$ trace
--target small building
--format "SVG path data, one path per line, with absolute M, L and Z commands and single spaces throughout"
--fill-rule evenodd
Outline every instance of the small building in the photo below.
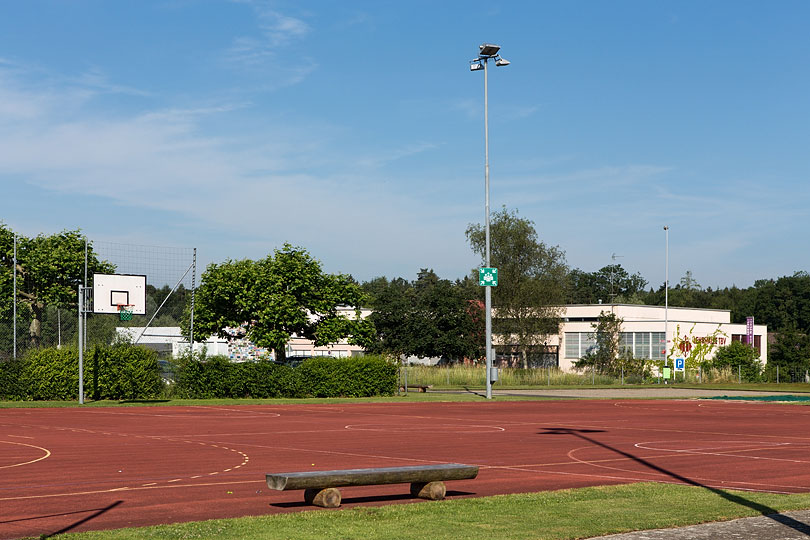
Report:
M 133 343 L 137 340 L 138 344 L 156 351 L 160 357 L 178 357 L 188 352 L 188 336 L 182 335 L 180 326 L 176 327 L 148 327 L 144 331 L 144 327 L 120 327 L 116 328 L 117 335 Z M 211 336 L 204 342 L 194 344 L 194 352 L 205 350 L 206 356 L 229 355 L 229 340 L 215 336 Z
M 194 352 L 205 350 L 206 356 L 225 356 L 235 362 L 252 361 L 262 359 L 273 359 L 272 351 L 259 347 L 246 338 L 244 328 L 235 328 L 228 330 L 230 335 L 227 339 L 215 335 L 207 338 L 205 342 L 194 344 Z M 138 344 L 157 351 L 160 356 L 180 357 L 188 351 L 189 345 L 187 336 L 182 335 L 180 327 L 148 327 L 144 333 L 144 327 L 120 327 L 116 329 L 118 335 L 132 342 L 138 340 Z M 317 346 L 310 340 L 292 335 L 285 350 L 287 357 L 309 357 L 326 356 L 338 358 L 364 355 L 363 347 L 349 344 L 346 339 L 323 346 Z M 337 311 L 346 318 L 353 319 L 356 315 L 354 308 L 338 307 Z M 365 319 L 372 312 L 367 309 L 360 309 L 360 316 Z

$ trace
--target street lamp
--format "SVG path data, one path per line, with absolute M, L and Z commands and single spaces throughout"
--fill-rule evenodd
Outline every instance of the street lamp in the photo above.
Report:
M 496 66 L 508 66 L 510 62 L 500 57 L 498 53 L 501 48 L 497 45 L 486 43 L 480 45 L 478 57 L 470 62 L 470 71 L 484 70 L 484 94 L 485 102 L 484 106 L 485 118 L 485 242 L 485 267 L 490 268 L 490 227 L 489 174 L 489 148 L 488 125 L 488 85 L 487 66 L 490 59 L 495 61 Z M 486 399 L 492 399 L 492 331 L 491 308 L 491 286 L 485 286 L 485 322 L 486 342 L 485 346 L 486 358 Z

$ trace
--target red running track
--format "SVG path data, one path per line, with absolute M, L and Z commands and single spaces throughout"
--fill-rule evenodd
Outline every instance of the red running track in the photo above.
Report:
M 647 481 L 694 484 L 714 488 L 792 493 L 810 491 L 810 407 L 764 403 L 701 401 L 537 401 L 465 403 L 409 403 L 266 406 L 212 406 L 42 409 L 0 409 L 0 538 L 47 535 L 56 533 L 307 510 L 302 493 L 269 491 L 264 482 L 264 473 L 455 462 L 480 465 L 478 479 L 448 483 L 449 498 L 468 497 Z M 413 502 L 405 485 L 344 488 L 343 506 Z

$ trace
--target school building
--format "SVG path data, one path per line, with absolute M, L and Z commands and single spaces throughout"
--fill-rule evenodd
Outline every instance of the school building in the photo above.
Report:
M 574 362 L 596 346 L 595 326 L 601 313 L 612 313 L 621 320 L 620 347 L 630 350 L 635 358 L 661 360 L 665 359 L 665 349 L 671 352 L 667 358 L 686 358 L 699 351 L 704 354 L 707 360 L 713 357 L 717 349 L 734 341 L 749 342 L 749 334 L 754 347 L 759 351 L 759 358 L 764 363 L 767 358 L 767 326 L 754 324 L 733 324 L 729 310 L 655 306 L 622 304 L 564 305 L 559 335 L 550 337 L 534 356 L 532 364 L 543 366 L 555 365 L 564 371 L 572 371 Z M 519 365 L 519 357 L 514 347 L 495 337 L 496 360 L 502 365 Z

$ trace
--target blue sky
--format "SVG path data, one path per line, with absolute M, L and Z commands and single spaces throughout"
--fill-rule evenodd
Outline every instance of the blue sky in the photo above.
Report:
M 145 0 L 137 2 L 27 0 L 0 4 L 0 221 L 26 235 L 81 228 L 92 240 L 164 246 L 197 247 L 202 262 L 261 257 L 287 242 L 307 248 L 331 272 L 347 272 L 362 280 L 382 275 L 414 279 L 420 267 L 433 267 L 442 277 L 459 278 L 479 263 L 463 235 L 468 223 L 483 221 L 483 76 L 467 67 L 482 42 L 498 43 L 511 65 L 489 71 L 492 210 L 505 206 L 534 221 L 541 240 L 564 249 L 569 266 L 592 272 L 615 260 L 657 286 L 664 281 L 665 225 L 669 225 L 670 279 L 674 283 L 689 270 L 701 286 L 751 285 L 754 281 L 809 269 L 810 153 L 810 3 L 802 1 L 621 1 L 471 2 Z

